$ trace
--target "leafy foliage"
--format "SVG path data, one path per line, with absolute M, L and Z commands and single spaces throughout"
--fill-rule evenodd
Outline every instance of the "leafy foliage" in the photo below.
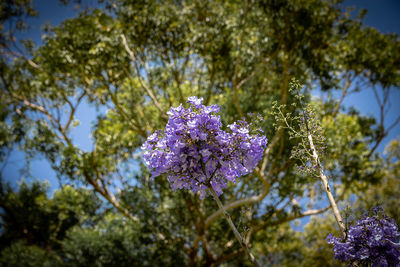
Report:
M 25 14 L 34 15 L 29 1 L 3 1 L 1 13 L 0 106 L 0 157 L 3 162 L 12 149 L 21 148 L 30 158 L 40 154 L 47 159 L 64 185 L 49 199 L 42 185 L 22 186 L 15 192 L 4 185 L 1 192 L 2 208 L 1 257 L 4 264 L 20 261 L 21 265 L 51 264 L 82 265 L 188 265 L 193 266 L 226 264 L 234 266 L 247 264 L 245 257 L 212 199 L 201 199 L 192 192 L 170 191 L 167 176 L 152 180 L 142 158 L 141 145 L 155 129 L 164 129 L 168 119 L 166 111 L 184 102 L 190 96 L 203 97 L 205 106 L 219 105 L 222 123 L 245 119 L 252 122 L 250 113 L 263 115 L 260 126 L 270 142 L 259 165 L 234 186 L 228 183 L 222 198 L 233 220 L 258 256 L 264 255 L 263 262 L 278 265 L 306 262 L 315 265 L 336 264 L 328 247 L 320 244 L 332 229 L 329 216 L 322 220 L 313 218 L 303 233 L 295 232 L 289 222 L 326 211 L 324 194 L 313 176 L 299 174 L 294 166 L 300 162 L 292 157 L 293 147 L 299 147 L 299 138 L 290 138 L 287 130 L 271 127 L 275 120 L 270 112 L 274 101 L 283 106 L 282 113 L 300 114 L 301 109 L 292 105 L 298 101 L 288 90 L 290 79 L 295 76 L 304 87 L 306 97 L 304 103 L 313 107 L 313 117 L 324 132 L 326 153 L 323 162 L 340 206 L 354 194 L 366 204 L 355 206 L 355 210 L 369 208 L 379 201 L 391 209 L 388 215 L 398 220 L 397 205 L 398 168 L 386 161 L 375 150 L 389 130 L 382 122 L 342 108 L 342 99 L 351 92 L 369 87 L 382 87 L 385 92 L 399 85 L 400 42 L 397 35 L 381 33 L 362 24 L 362 14 L 355 18 L 340 9 L 341 1 L 294 0 L 286 1 L 144 1 L 105 0 L 105 7 L 94 6 L 55 27 L 46 27 L 42 46 L 35 47 L 30 41 L 21 52 L 13 48 L 15 28 L 7 29 L 5 21 L 22 19 Z M 73 134 L 79 124 L 78 115 L 83 105 L 93 113 L 91 148 L 86 150 L 78 146 Z M 308 94 L 313 87 L 328 92 L 339 89 L 343 97 L 326 101 L 311 98 Z

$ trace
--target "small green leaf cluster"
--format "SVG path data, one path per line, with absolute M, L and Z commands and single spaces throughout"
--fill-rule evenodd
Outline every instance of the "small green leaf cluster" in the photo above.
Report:
M 273 112 L 276 122 L 274 126 L 279 130 L 288 129 L 289 139 L 295 143 L 291 150 L 290 160 L 296 160 L 296 171 L 303 175 L 317 176 L 319 172 L 317 163 L 315 160 L 313 153 L 315 152 L 319 157 L 325 154 L 326 145 L 325 142 L 324 130 L 321 126 L 320 117 L 315 111 L 312 102 L 308 102 L 305 105 L 305 95 L 300 93 L 301 87 L 298 81 L 293 78 L 289 85 L 289 93 L 293 95 L 294 99 L 290 106 L 284 105 L 280 105 L 275 101 L 273 104 Z M 315 151 L 312 148 L 310 144 L 310 139 L 311 137 Z

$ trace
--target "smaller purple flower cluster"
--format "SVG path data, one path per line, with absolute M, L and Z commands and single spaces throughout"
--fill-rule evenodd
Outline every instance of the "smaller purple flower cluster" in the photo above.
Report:
M 188 97 L 189 108 L 185 108 L 181 105 L 168 111 L 169 119 L 164 133 L 158 131 L 148 137 L 142 147 L 144 151 L 144 160 L 151 170 L 153 178 L 166 173 L 173 190 L 180 189 L 191 189 L 194 193 L 200 192 L 201 199 L 205 197 L 207 188 L 211 186 L 219 196 L 222 191 L 228 181 L 236 182 L 236 178 L 249 173 L 253 170 L 261 159 L 267 143 L 266 137 L 261 135 L 262 131 L 256 134 L 250 134 L 249 126 L 244 120 L 227 126 L 231 132 L 221 130 L 222 124 L 219 116 L 214 115 L 220 111 L 218 105 L 206 106 L 202 105 L 202 98 Z
M 383 212 L 381 208 L 374 208 L 372 216 L 365 215 L 355 226 L 351 226 L 348 231 L 346 240 L 344 241 L 329 234 L 327 238 L 328 243 L 334 245 L 335 258 L 344 262 L 349 261 L 349 267 L 352 263 L 365 264 L 370 264 L 373 266 L 389 266 L 400 267 L 400 245 L 399 241 L 400 235 L 396 222 L 385 215 L 381 216 L 378 215 Z

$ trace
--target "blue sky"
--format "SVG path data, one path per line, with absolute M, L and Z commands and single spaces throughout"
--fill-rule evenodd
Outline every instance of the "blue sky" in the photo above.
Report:
M 374 27 L 385 33 L 395 33 L 400 34 L 400 1 L 394 0 L 352 0 L 344 2 L 344 6 L 354 6 L 357 8 L 364 8 L 369 10 L 364 20 L 365 25 Z M 2 173 L 3 177 L 6 181 L 10 181 L 13 186 L 17 185 L 19 180 L 24 177 L 25 180 L 37 179 L 48 180 L 53 191 L 59 186 L 54 172 L 44 158 L 39 156 L 31 162 L 31 177 L 27 177 L 19 171 L 26 164 L 24 158 L 24 153 L 14 149 Z M 28 21 L 31 28 L 29 32 L 23 33 L 21 37 L 33 39 L 37 45 L 41 43 L 41 25 L 48 23 L 52 25 L 57 25 L 66 19 L 76 16 L 77 12 L 72 6 L 63 6 L 54 0 L 34 0 L 34 6 L 40 13 L 39 18 L 33 18 Z M 90 134 L 92 121 L 96 118 L 96 113 L 93 107 L 85 104 L 78 109 L 77 116 L 81 124 L 73 130 L 72 134 L 74 143 L 84 150 L 91 150 L 91 139 Z M 376 101 L 370 88 L 362 91 L 362 92 L 348 96 L 343 103 L 347 106 L 355 106 L 363 114 L 377 116 L 378 112 Z M 391 88 L 391 97 L 392 107 L 388 113 L 386 125 L 390 125 L 400 114 L 400 94 L 399 88 Z M 390 134 L 379 147 L 377 151 L 382 151 L 387 142 L 392 139 L 400 136 L 400 126 L 398 125 Z M 84 6 L 86 2 L 89 6 L 96 1 L 83 1 Z

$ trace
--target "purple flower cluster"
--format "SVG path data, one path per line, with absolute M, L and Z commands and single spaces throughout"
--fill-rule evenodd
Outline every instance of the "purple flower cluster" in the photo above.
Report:
M 168 180 L 173 190 L 184 188 L 200 193 L 201 198 L 205 198 L 207 188 L 211 186 L 219 196 L 222 191 L 228 181 L 235 182 L 237 177 L 251 172 L 262 158 L 263 151 L 267 144 L 266 136 L 261 135 L 262 131 L 256 134 L 251 134 L 249 125 L 243 120 L 228 126 L 230 132 L 223 131 L 220 118 L 217 114 L 220 108 L 216 105 L 206 106 L 202 105 L 202 98 L 193 97 L 188 98 L 189 108 L 185 108 L 181 105 L 168 111 L 169 119 L 164 133 L 158 131 L 148 137 L 142 147 L 145 151 L 144 160 L 151 170 L 154 177 L 164 174 L 168 174 Z
M 351 263 L 366 264 L 370 264 L 373 266 L 400 266 L 400 242 L 399 244 L 400 233 L 397 225 L 395 221 L 386 216 L 377 216 L 383 211 L 379 208 L 373 209 L 374 215 L 370 216 L 366 215 L 348 230 L 347 237 L 345 241 L 335 237 L 330 233 L 327 238 L 328 243 L 333 244 L 334 248 L 335 258 L 345 262 L 347 261 Z

